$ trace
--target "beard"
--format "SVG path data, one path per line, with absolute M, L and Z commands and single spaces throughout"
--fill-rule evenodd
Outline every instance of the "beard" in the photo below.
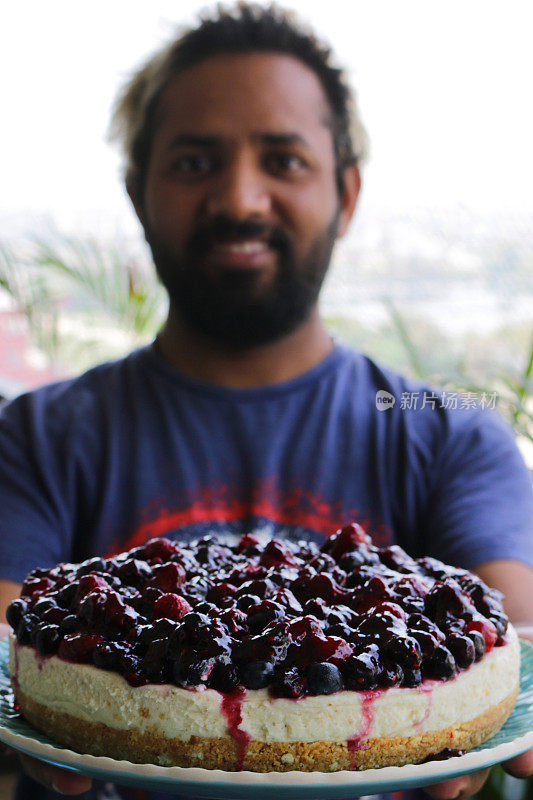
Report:
M 222 215 L 215 218 L 208 224 L 197 229 L 186 244 L 182 255 L 175 254 L 151 231 L 145 231 L 159 278 L 168 293 L 171 311 L 177 315 L 189 329 L 224 349 L 236 351 L 273 342 L 294 331 L 309 315 L 316 302 L 327 271 L 336 237 L 339 208 L 325 229 L 315 238 L 304 257 L 297 258 L 290 239 L 283 229 L 250 219 L 240 223 Z M 204 264 L 205 255 L 214 244 L 259 236 L 278 253 L 278 263 L 273 278 L 265 285 L 253 269 L 222 269 L 214 274 L 206 270 Z

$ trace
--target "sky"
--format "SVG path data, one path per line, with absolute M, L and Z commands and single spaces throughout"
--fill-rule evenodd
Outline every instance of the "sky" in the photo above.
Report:
M 300 13 L 333 46 L 339 60 L 348 70 L 371 141 L 371 158 L 365 170 L 361 205 L 364 212 L 375 207 L 403 211 L 413 208 L 470 209 L 480 214 L 533 215 L 533 113 L 531 99 L 533 56 L 531 41 L 533 6 L 528 0 L 349 0 L 294 0 L 286 5 Z M 93 0 L 90 4 L 72 0 L 21 0 L 16 4 L 5 4 L 0 16 L 0 67 L 2 78 L 2 126 L 0 154 L 0 235 L 7 221 L 47 214 L 66 227 L 100 222 L 128 230 L 135 222 L 121 183 L 120 153 L 105 141 L 110 112 L 115 94 L 132 69 L 172 35 L 178 24 L 190 22 L 205 4 L 190 0 Z

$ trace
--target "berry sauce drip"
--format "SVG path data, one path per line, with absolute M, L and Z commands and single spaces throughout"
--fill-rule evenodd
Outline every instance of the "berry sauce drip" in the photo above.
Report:
M 432 761 L 439 761 L 446 760 L 450 758 L 465 755 L 467 751 L 457 749 L 445 748 L 438 753 L 432 754 L 425 759 L 422 763 L 426 763 Z
M 247 745 L 251 738 L 245 731 L 240 728 L 242 721 L 242 705 L 246 690 L 242 687 L 238 687 L 232 694 L 227 693 L 222 695 L 221 704 L 221 711 L 227 721 L 227 732 L 235 742 L 237 751 L 236 768 L 238 771 L 242 770 L 247 750 Z
M 382 694 L 384 690 L 376 690 L 372 691 L 363 691 L 361 694 L 361 708 L 362 724 L 360 730 L 355 734 L 347 739 L 347 744 L 348 750 L 352 757 L 351 769 L 356 769 L 356 764 L 355 753 L 361 750 L 367 749 L 369 745 L 366 742 L 371 732 L 375 714 L 374 705 L 377 698 Z
M 19 690 L 20 686 L 18 678 L 19 672 L 19 656 L 17 646 L 14 649 L 14 673 L 11 677 L 12 687 L 17 691 Z
M 62 563 L 52 569 L 36 569 L 25 579 L 20 598 L 11 603 L 6 614 L 20 646 L 32 646 L 44 661 L 51 656 L 120 673 L 134 687 L 150 683 L 214 689 L 232 698 L 237 691 L 267 689 L 272 696 L 299 699 L 307 695 L 328 695 L 344 689 L 366 693 L 395 686 L 418 687 L 425 680 L 448 680 L 480 659 L 494 647 L 504 645 L 507 622 L 498 593 L 469 571 L 448 566 L 433 558 L 412 559 L 399 546 L 377 547 L 359 525 L 351 523 L 327 539 L 320 548 L 312 543 L 273 539 L 265 543 L 248 534 L 234 544 L 209 536 L 188 544 L 157 538 L 110 559 L 95 557 L 80 564 Z
M 420 720 L 414 723 L 415 729 L 422 730 L 422 727 L 429 717 L 433 703 L 433 694 L 432 696 L 434 681 L 426 681 L 421 685 L 422 692 L 426 695 L 427 701 L 426 707 L 423 715 Z

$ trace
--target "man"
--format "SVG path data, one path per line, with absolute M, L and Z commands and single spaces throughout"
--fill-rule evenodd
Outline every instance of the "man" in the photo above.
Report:
M 117 107 L 114 127 L 126 150 L 128 191 L 170 299 L 168 318 L 154 345 L 77 378 L 14 400 L 0 419 L 1 597 L 3 607 L 18 594 L 20 582 L 30 568 L 120 551 L 155 535 L 194 536 L 209 531 L 239 532 L 260 527 L 293 535 L 324 536 L 351 519 L 363 520 L 378 542 L 399 542 L 413 555 L 429 554 L 473 568 L 507 595 L 507 611 L 516 622 L 530 622 L 533 605 L 533 561 L 530 480 L 510 436 L 496 417 L 425 408 L 409 412 L 397 405 L 385 414 L 376 408 L 377 391 L 396 395 L 419 388 L 332 342 L 317 311 L 318 295 L 336 239 L 344 234 L 354 212 L 360 185 L 358 164 L 363 142 L 350 134 L 349 94 L 341 73 L 330 66 L 328 53 L 277 11 L 243 6 L 207 21 L 149 61 L 128 85 Z M 89 781 L 25 759 L 25 770 L 41 783 L 74 793 L 88 788 Z M 483 773 L 431 788 L 433 797 L 469 797 L 484 781 Z M 533 753 L 511 761 L 508 769 L 524 775 L 533 772 Z M 18 791 L 21 799 L 37 789 L 25 779 Z

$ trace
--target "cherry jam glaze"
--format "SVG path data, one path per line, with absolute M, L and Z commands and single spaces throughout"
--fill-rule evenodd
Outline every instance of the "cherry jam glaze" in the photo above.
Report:
M 320 548 L 311 543 L 272 540 L 265 544 L 250 534 L 231 546 L 209 536 L 187 545 L 157 538 L 111 559 L 93 558 L 78 565 L 65 563 L 48 570 L 35 569 L 23 584 L 21 596 L 8 607 L 7 616 L 20 644 L 34 647 L 42 657 L 56 655 L 63 659 L 121 673 L 132 686 L 169 683 L 185 688 L 208 687 L 237 699 L 242 689 L 268 688 L 272 695 L 298 699 L 307 695 L 331 694 L 343 689 L 370 692 L 394 686 L 417 687 L 424 679 L 447 680 L 480 659 L 495 646 L 503 644 L 508 621 L 501 606 L 501 594 L 485 585 L 481 579 L 466 570 L 450 567 L 433 558 L 411 559 L 399 546 L 377 547 L 359 525 L 352 523 L 326 540 Z M 230 699 L 226 714 L 233 715 Z

